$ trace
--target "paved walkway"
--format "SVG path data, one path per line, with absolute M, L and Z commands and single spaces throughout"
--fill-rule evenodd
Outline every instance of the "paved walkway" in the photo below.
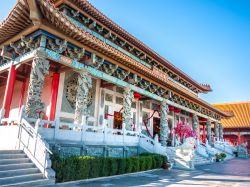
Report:
M 145 173 L 136 174 L 132 174 L 127 176 L 118 177 L 111 179 L 106 179 L 88 182 L 84 182 L 77 184 L 68 184 L 64 185 L 58 184 L 56 186 L 87 187 L 133 187 L 137 186 L 142 187 L 161 187 L 165 186 L 172 187 L 178 187 L 187 186 L 194 187 L 192 186 L 199 187 L 250 187 L 250 159 L 235 159 L 222 163 L 218 163 L 204 166 L 200 166 L 194 171 L 173 170 L 169 171 L 161 170 Z

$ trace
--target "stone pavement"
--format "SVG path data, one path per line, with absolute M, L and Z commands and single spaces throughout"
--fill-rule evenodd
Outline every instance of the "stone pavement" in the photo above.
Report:
M 211 187 L 250 187 L 250 158 L 246 159 L 235 159 L 231 160 L 221 163 L 217 163 L 209 165 L 196 167 L 198 168 L 193 171 L 174 170 L 169 171 L 161 170 L 151 172 L 134 174 L 129 175 L 125 176 L 121 176 L 111 179 L 104 179 L 95 181 L 83 182 L 76 184 L 73 183 L 69 184 L 58 184 L 54 186 L 81 187 L 132 187 L 138 186 L 141 187 L 164 187 L 162 186 L 175 187 L 189 186 L 202 187 L 208 186 Z

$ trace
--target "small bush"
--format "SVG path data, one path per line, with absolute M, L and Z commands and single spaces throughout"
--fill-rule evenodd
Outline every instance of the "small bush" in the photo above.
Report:
M 221 153 L 220 156 L 223 161 L 225 159 L 227 155 L 225 153 Z
M 108 176 L 121 174 L 141 171 L 153 169 L 161 167 L 165 161 L 166 158 L 164 156 L 155 154 L 142 154 L 139 156 L 127 158 L 109 158 L 86 156 L 73 156 L 65 158 L 59 158 L 58 154 L 54 154 L 51 159 L 52 159 L 52 167 L 56 173 L 56 181 L 59 182 L 92 178 L 104 176 Z

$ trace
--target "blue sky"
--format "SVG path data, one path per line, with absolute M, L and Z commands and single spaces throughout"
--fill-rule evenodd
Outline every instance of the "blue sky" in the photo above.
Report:
M 250 100 L 250 1 L 246 0 L 156 0 L 90 0 L 90 2 L 105 14 L 133 35 L 153 49 L 200 83 L 207 83 L 212 86 L 213 92 L 206 94 L 201 94 L 202 98 L 211 103 L 232 102 Z M 14 6 L 15 0 L 8 0 L 8 3 L 0 1 L 0 21 L 7 15 L 10 9 Z

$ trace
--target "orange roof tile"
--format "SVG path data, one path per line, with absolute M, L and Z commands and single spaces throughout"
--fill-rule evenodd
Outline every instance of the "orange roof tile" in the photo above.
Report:
M 232 117 L 228 119 L 223 119 L 221 120 L 224 128 L 243 128 L 250 127 L 250 101 L 247 101 L 245 102 L 226 103 L 222 104 L 214 104 L 213 106 L 223 111 L 231 111 L 234 113 L 234 117 Z

